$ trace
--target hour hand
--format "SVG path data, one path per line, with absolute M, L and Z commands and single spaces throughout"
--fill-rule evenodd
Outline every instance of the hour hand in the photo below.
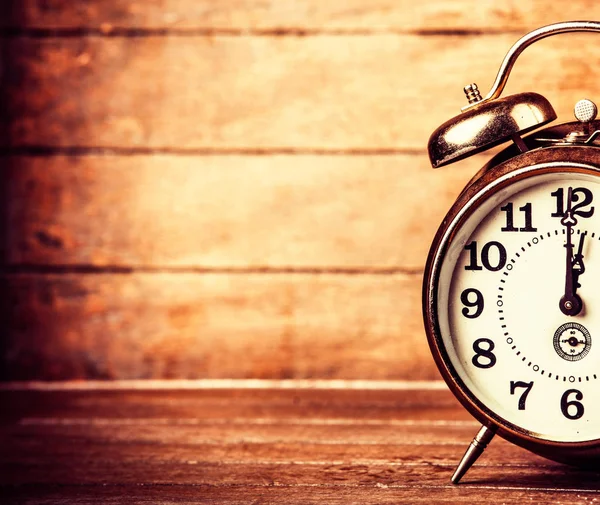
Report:
M 573 256 L 572 265 L 573 281 L 573 285 L 574 291 L 581 286 L 578 281 L 580 275 L 582 275 L 585 271 L 585 266 L 583 260 L 584 257 L 582 253 L 585 237 L 585 233 L 580 235 L 577 253 Z

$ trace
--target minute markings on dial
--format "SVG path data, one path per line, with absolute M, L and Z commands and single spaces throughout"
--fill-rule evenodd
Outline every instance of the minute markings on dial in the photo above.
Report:
M 527 366 L 531 368 L 534 372 L 553 380 L 572 383 L 577 382 L 589 381 L 598 378 L 597 374 L 591 374 L 579 376 L 557 374 L 541 368 L 538 364 L 530 360 L 517 345 L 507 329 L 505 318 L 503 295 L 505 288 L 506 280 L 501 277 L 497 297 L 497 303 L 500 325 L 507 343 L 521 362 L 527 362 Z M 522 254 L 530 248 L 544 240 L 544 234 L 540 234 L 526 243 L 526 247 L 524 246 L 519 247 L 521 253 L 515 251 L 514 256 L 520 259 Z M 507 264 L 502 273 L 507 277 L 513 269 L 513 265 L 517 261 L 513 258 L 509 258 Z M 583 235 L 592 238 L 596 236 L 595 232 L 589 234 L 588 231 L 583 231 L 579 229 L 572 229 L 571 234 Z M 545 233 L 548 238 L 559 235 L 559 231 L 557 228 L 553 233 L 549 231 Z M 562 230 L 563 235 L 566 234 L 565 229 Z

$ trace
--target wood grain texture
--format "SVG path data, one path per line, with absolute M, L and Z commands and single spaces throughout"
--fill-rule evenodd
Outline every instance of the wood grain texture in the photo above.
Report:
M 520 33 L 558 19 L 599 17 L 597 2 L 472 1 L 428 2 L 350 0 L 346 2 L 227 0 L 150 0 L 146 2 L 117 0 L 27 0 L 0 3 L 2 69 L 0 85 L 0 242 L 2 257 L 0 377 L 16 379 L 203 377 L 332 377 L 420 379 L 437 377 L 421 328 L 419 277 L 431 237 L 454 196 L 485 156 L 439 172 L 428 170 L 424 151 L 428 136 L 437 125 L 460 111 L 463 84 L 474 81 L 486 90 L 507 50 Z M 567 36 L 539 43 L 521 56 L 506 92 L 535 90 L 549 97 L 564 120 L 570 120 L 572 103 L 589 94 L 600 73 L 595 35 Z
M 276 484 L 263 484 L 249 488 L 236 486 L 201 486 L 144 485 L 124 487 L 120 485 L 113 486 L 105 484 L 93 486 L 34 486 L 7 488 L 4 495 L 14 503 L 49 505 L 77 504 L 88 505 L 100 503 L 120 504 L 125 496 L 129 503 L 146 504 L 196 503 L 201 504 L 244 504 L 250 500 L 259 503 L 284 503 L 292 505 L 320 504 L 343 505 L 383 504 L 387 505 L 408 504 L 446 504 L 467 503 L 475 505 L 487 505 L 491 502 L 519 504 L 531 500 L 540 505 L 556 505 L 558 499 L 564 505 L 586 505 L 595 498 L 596 493 L 583 490 L 539 489 L 511 486 L 507 489 L 502 486 L 485 486 L 485 479 L 481 486 L 458 487 L 449 485 L 442 485 L 435 487 L 423 487 L 376 485 L 349 486 L 343 483 L 303 486 L 291 486 Z
M 393 268 L 410 271 L 422 270 L 434 232 L 461 188 L 484 161 L 480 156 L 458 167 L 434 172 L 423 155 L 363 156 L 154 156 L 99 156 L 11 157 L 5 160 L 4 204 L 8 218 L 4 264 L 125 266 L 129 267 L 354 269 L 360 271 Z
M 374 486 L 412 488 L 421 487 L 426 490 L 433 490 L 452 473 L 453 463 L 429 464 L 425 461 L 410 465 L 371 462 L 341 463 L 323 461 L 319 464 L 295 462 L 291 464 L 240 462 L 200 462 L 196 459 L 188 461 L 168 461 L 169 473 L 165 472 L 165 464 L 144 460 L 125 460 L 119 470 L 114 470 L 115 459 L 93 459 L 86 456 L 69 458 L 71 465 L 64 467 L 60 466 L 36 465 L 34 461 L 9 460 L 8 472 L 4 474 L 0 484 L 26 485 L 67 485 L 74 481 L 82 485 L 90 485 L 110 479 L 120 486 L 138 486 L 143 474 L 143 485 L 188 485 L 205 486 L 218 484 L 224 486 L 250 487 L 259 482 L 266 486 L 278 485 L 287 487 L 316 486 L 331 482 L 340 485 L 351 485 L 358 482 L 362 486 Z M 580 482 L 576 488 L 593 496 L 600 494 L 597 490 L 598 472 L 569 471 L 557 465 L 543 467 L 544 473 L 532 472 L 528 474 L 528 483 L 532 488 L 553 483 L 552 489 L 564 487 L 576 479 Z M 508 487 L 523 479 L 524 468 L 498 465 L 475 471 L 470 478 L 483 484 L 493 475 L 502 472 L 497 479 L 498 485 Z M 165 431 L 163 427 L 152 436 L 153 442 Z M 456 447 L 455 458 L 459 459 L 464 447 Z M 176 440 L 187 439 L 185 434 L 175 432 Z M 341 440 L 346 442 L 352 434 L 344 434 Z M 87 432 L 79 433 L 80 439 L 89 436 Z M 24 467 L 29 468 L 27 473 L 22 472 Z M 176 442 L 169 440 L 167 444 Z
M 411 149 L 423 150 L 433 128 L 458 113 L 464 101 L 461 90 L 464 83 L 476 81 L 482 90 L 488 88 L 506 51 L 514 41 L 514 35 L 440 36 L 390 35 L 365 36 L 263 37 L 120 37 L 14 38 L 7 41 L 4 100 L 7 112 L 1 121 L 1 146 L 83 146 L 202 150 L 340 150 L 393 151 Z M 600 46 L 594 43 L 596 34 L 577 34 L 542 41 L 524 53 L 511 79 L 507 92 L 535 90 L 547 96 L 564 120 L 572 118 L 572 104 L 592 91 L 589 83 L 600 78 Z
M 241 503 L 256 502 L 299 503 L 487 503 L 491 500 L 507 503 L 588 503 L 598 498 L 598 472 L 577 470 L 543 459 L 496 438 L 458 487 L 448 483 L 454 466 L 478 427 L 445 389 L 369 390 L 276 390 L 262 389 L 129 391 L 125 389 L 96 391 L 90 386 L 83 391 L 1 390 L 0 401 L 11 406 L 9 418 L 4 408 L 0 425 L 0 493 L 12 503 L 176 503 Z M 251 409 L 263 405 L 264 411 Z M 428 413 L 423 417 L 425 403 Z
M 227 387 L 213 387 L 210 380 L 190 381 L 187 390 L 177 384 L 181 381 L 79 381 L 40 383 L 19 382 L 0 385 L 0 394 L 11 408 L 0 411 L 0 422 L 14 422 L 26 418 L 34 424 L 41 425 L 44 419 L 68 419 L 74 422 L 92 419 L 125 419 L 132 421 L 161 423 L 165 415 L 164 396 L 156 393 L 161 385 L 165 385 L 164 393 L 169 398 L 168 413 L 183 424 L 229 419 L 231 423 L 273 418 L 284 424 L 287 420 L 301 425 L 303 417 L 331 423 L 335 420 L 353 422 L 390 421 L 406 410 L 401 416 L 425 422 L 438 419 L 461 422 L 470 421 L 471 417 L 463 410 L 441 381 L 428 381 L 422 384 L 411 381 L 400 383 L 392 381 L 366 381 L 368 385 L 375 384 L 377 388 L 357 385 L 352 381 L 342 381 L 338 389 L 331 386 L 312 387 L 320 381 L 274 380 L 275 384 L 286 384 L 285 388 L 270 386 L 267 380 L 234 380 L 227 380 Z M 90 391 L 93 391 L 93 402 L 90 404 Z M 22 388 L 31 384 L 31 388 Z
M 118 0 L 113 1 L 95 0 L 74 3 L 67 0 L 25 0 L 17 2 L 6 2 L 5 15 L 0 18 L 0 26 L 56 29 L 77 27 L 98 28 L 108 33 L 121 27 L 182 29 L 207 28 L 227 30 L 262 29 L 314 30 L 333 29 L 368 31 L 386 29 L 409 30 L 516 30 L 525 31 L 562 20 L 598 18 L 598 6 L 594 0 L 572 0 L 568 2 L 541 2 L 533 0 L 522 1 L 510 0 L 499 3 L 492 0 L 467 0 L 415 2 L 410 0 L 376 0 L 369 2 L 354 0 L 321 2 L 317 0 L 223 0 L 150 0 L 140 1 Z
M 437 378 L 437 372 L 425 341 L 422 325 L 420 303 L 421 275 L 208 274 L 106 274 L 16 274 L 3 277 L 2 324 L 4 328 L 1 377 L 15 379 L 228 377 L 243 378 L 389 378 L 426 379 Z

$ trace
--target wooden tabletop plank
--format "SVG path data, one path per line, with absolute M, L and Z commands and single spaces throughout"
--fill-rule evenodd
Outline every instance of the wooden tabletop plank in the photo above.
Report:
M 244 0 L 149 0 L 133 2 L 129 0 L 116 0 L 107 4 L 101 0 L 90 0 L 74 4 L 68 0 L 22 0 L 0 17 L 0 26 L 54 29 L 70 29 L 74 27 L 97 28 L 106 33 L 123 28 L 184 30 L 189 29 L 256 30 L 264 29 L 291 30 L 319 30 L 336 29 L 368 31 L 385 29 L 434 31 L 439 30 L 526 30 L 561 20 L 598 18 L 597 5 L 593 0 L 573 0 L 563 3 L 547 2 L 542 9 L 537 2 L 512 2 L 498 3 L 491 0 L 467 0 L 415 2 L 410 0 L 376 0 L 366 3 L 362 0 L 329 1 L 307 0 L 278 1 Z
M 13 485 L 26 486 L 44 484 L 67 485 L 73 484 L 88 485 L 103 483 L 126 486 L 153 485 L 225 485 L 245 487 L 282 485 L 287 486 L 302 486 L 325 485 L 329 483 L 367 486 L 371 485 L 434 488 L 449 481 L 454 469 L 452 464 L 423 463 L 381 464 L 340 464 L 324 462 L 317 464 L 305 464 L 301 462 L 256 464 L 252 462 L 229 463 L 199 462 L 192 464 L 174 461 L 158 464 L 143 460 L 122 462 L 118 466 L 116 460 L 108 460 L 74 457 L 65 465 L 31 461 L 18 462 L 12 461 L 3 469 L 0 486 Z M 600 498 L 598 487 L 599 472 L 572 469 L 556 464 L 538 468 L 532 465 L 527 467 L 498 465 L 476 466 L 463 482 L 474 487 L 492 485 L 508 487 L 526 486 L 541 489 L 566 489 L 586 491 Z
M 399 384 L 387 390 L 355 389 L 349 383 L 346 389 L 247 388 L 145 389 L 74 387 L 5 387 L 0 390 L 1 404 L 13 406 L 13 417 L 4 416 L 0 428 L 0 491 L 4 499 L 21 503 L 88 503 L 101 499 L 103 503 L 125 501 L 129 503 L 189 501 L 208 503 L 238 503 L 256 500 L 309 504 L 314 499 L 329 504 L 348 493 L 360 503 L 421 503 L 445 503 L 467 499 L 469 503 L 484 503 L 477 500 L 531 500 L 537 503 L 550 503 L 550 498 L 566 503 L 578 503 L 598 497 L 598 472 L 578 470 L 539 458 L 502 440 L 495 440 L 460 486 L 449 485 L 449 477 L 478 423 L 455 419 L 462 410 L 446 390 L 436 383 L 422 390 Z M 206 416 L 204 411 L 216 405 L 217 411 L 229 402 L 242 413 L 245 406 L 265 404 L 265 413 L 251 408 L 244 418 Z M 424 418 L 418 413 L 425 403 L 438 412 L 438 419 Z M 146 402 L 155 416 L 131 416 Z M 361 409 L 370 409 L 372 417 L 343 418 Z M 280 409 L 287 406 L 293 415 L 285 416 Z M 311 406 L 303 416 L 301 406 Z M 157 418 L 159 404 L 164 411 Z
M 189 389 L 177 388 L 178 381 L 147 381 L 166 385 L 162 395 L 150 386 L 144 386 L 144 381 L 118 381 L 111 388 L 112 382 L 81 382 L 61 383 L 55 388 L 55 383 L 40 383 L 25 389 L 15 382 L 12 390 L 10 384 L 0 389 L 0 395 L 10 408 L 0 410 L 0 419 L 21 420 L 26 418 L 82 421 L 93 419 L 99 422 L 125 420 L 134 424 L 137 419 L 147 423 L 175 420 L 185 425 L 188 419 L 192 422 L 228 419 L 237 422 L 255 419 L 269 419 L 302 423 L 303 417 L 316 421 L 348 423 L 366 421 L 375 423 L 403 419 L 434 421 L 438 419 L 458 421 L 471 419 L 442 382 L 373 382 L 383 389 L 360 389 L 374 381 L 339 381 L 340 388 L 333 388 L 334 381 L 322 381 L 321 387 L 315 387 L 316 381 L 254 381 L 236 380 L 214 381 L 188 381 Z M 252 387 L 241 389 L 234 386 L 250 382 Z
M 265 425 L 260 431 L 223 424 L 197 426 L 191 431 L 174 423 L 151 428 L 115 423 L 109 430 L 102 430 L 93 422 L 88 425 L 62 425 L 53 430 L 44 426 L 28 424 L 5 432 L 2 446 L 7 449 L 0 459 L 2 470 L 1 484 L 24 485 L 45 483 L 66 484 L 73 482 L 84 484 L 103 482 L 126 484 L 226 484 L 251 485 L 260 476 L 277 474 L 277 482 L 285 485 L 322 483 L 323 473 L 332 481 L 355 481 L 370 468 L 370 477 L 388 485 L 417 483 L 412 479 L 418 476 L 420 485 L 433 486 L 442 474 L 449 476 L 469 441 L 466 428 L 472 433 L 474 426 L 438 426 L 424 425 L 401 427 L 390 423 L 375 430 L 368 426 L 355 425 L 352 430 L 340 430 L 338 426 L 329 426 L 321 430 L 299 431 L 292 426 Z M 538 487 L 546 487 L 550 484 L 567 487 L 577 474 L 577 488 L 595 490 L 599 473 L 576 470 L 529 455 L 500 440 L 489 458 L 486 454 L 478 468 L 479 476 L 471 474 L 470 482 L 478 482 L 495 473 L 507 485 L 515 485 L 514 481 L 519 474 L 528 474 Z M 375 440 L 380 453 L 380 460 L 364 458 L 363 446 L 371 448 Z M 336 446 L 343 447 L 346 451 L 342 461 L 330 460 L 330 449 Z M 194 451 L 189 459 L 181 459 L 181 453 L 172 449 L 183 445 Z M 207 458 L 202 448 L 207 448 L 209 453 L 219 448 L 226 453 Z M 303 460 L 292 450 L 301 446 L 309 460 Z M 281 446 L 289 442 L 288 437 L 295 440 L 282 455 Z M 275 448 L 276 456 L 259 457 L 257 452 L 269 453 Z M 438 475 L 418 475 L 433 467 Z M 45 445 L 44 449 L 30 442 L 37 439 Z M 58 463 L 49 465 L 45 462 L 54 461 Z
M 42 146 L 65 147 L 73 146 L 195 150 L 214 152 L 345 151 L 393 152 L 418 149 L 423 150 L 433 129 L 459 113 L 464 101 L 462 86 L 475 80 L 483 91 L 490 86 L 500 62 L 515 40 L 514 34 L 454 36 L 431 36 L 384 34 L 361 37 L 330 35 L 307 37 L 232 37 L 228 36 L 15 38 L 6 40 L 6 54 L 11 55 L 3 63 L 8 78 L 3 91 L 6 111 L 2 117 L 0 145 L 4 147 Z M 524 52 L 510 79 L 506 93 L 535 91 L 547 96 L 563 120 L 571 120 L 573 103 L 587 95 L 594 99 L 590 83 L 598 79 L 600 68 L 585 64 L 599 59 L 600 46 L 594 43 L 596 34 L 576 34 L 542 41 Z M 548 68 L 560 68 L 560 72 L 548 72 Z
M 181 440 L 176 443 L 136 441 L 131 439 L 126 442 L 102 439 L 94 435 L 87 436 L 84 454 L 79 446 L 81 434 L 70 433 L 65 429 L 62 433 L 52 432 L 52 444 L 47 443 L 48 432 L 44 431 L 44 437 L 32 431 L 6 431 L 2 439 L 4 451 L 0 456 L 0 465 L 25 464 L 42 460 L 118 460 L 123 464 L 144 462 L 154 465 L 190 465 L 216 463 L 238 465 L 246 463 L 263 464 L 296 464 L 317 465 L 334 464 L 394 466 L 405 464 L 426 466 L 433 463 L 454 468 L 466 449 L 472 434 L 462 437 L 454 442 L 437 443 L 433 440 L 422 443 L 395 443 L 365 444 L 299 441 L 280 441 L 270 442 L 245 439 L 230 443 L 222 440 L 188 442 Z M 500 439 L 496 439 L 478 462 L 478 466 L 513 467 L 555 467 L 557 463 L 534 456 L 526 451 Z
M 596 498 L 596 494 L 584 490 L 534 489 L 524 486 L 495 488 L 491 486 L 481 487 L 442 485 L 431 488 L 416 486 L 388 486 L 382 485 L 348 486 L 341 483 L 319 486 L 290 486 L 276 485 L 245 488 L 238 486 L 201 486 L 144 485 L 130 487 L 103 485 L 91 486 L 38 486 L 27 488 L 16 487 L 3 490 L 5 497 L 15 503 L 49 505 L 60 505 L 74 503 L 85 505 L 98 504 L 120 504 L 124 502 L 135 504 L 156 504 L 187 503 L 210 504 L 243 504 L 252 501 L 259 503 L 284 503 L 292 505 L 321 504 L 341 505 L 390 504 L 406 504 L 467 503 L 475 505 L 488 505 L 492 503 L 525 503 L 529 501 L 541 505 L 571 504 L 586 505 Z
M 163 443 L 175 443 L 180 440 L 192 444 L 207 442 L 229 444 L 242 443 L 246 440 L 255 443 L 301 442 L 314 443 L 350 443 L 358 446 L 387 443 L 391 445 L 398 444 L 434 445 L 449 444 L 468 444 L 480 426 L 473 422 L 438 424 L 417 422 L 407 424 L 390 421 L 382 424 L 370 424 L 366 422 L 351 424 L 329 423 L 296 423 L 271 421 L 264 423 L 241 422 L 219 423 L 215 421 L 180 424 L 174 421 L 164 423 L 150 422 L 151 423 L 118 421 L 114 422 L 92 420 L 88 422 L 64 420 L 41 422 L 35 419 L 25 419 L 26 425 L 12 432 L 17 436 L 25 435 L 33 431 L 49 438 L 67 435 L 92 437 L 97 441 L 112 441 L 122 443 L 141 443 L 159 440 Z

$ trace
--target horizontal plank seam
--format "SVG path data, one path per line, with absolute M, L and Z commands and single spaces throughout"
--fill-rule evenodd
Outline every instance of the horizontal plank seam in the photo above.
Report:
M 128 426 L 209 426 L 213 425 L 270 426 L 377 426 L 420 427 L 454 427 L 459 428 L 466 427 L 470 428 L 480 426 L 477 421 L 433 420 L 387 419 L 312 418 L 292 419 L 270 418 L 217 418 L 213 419 L 191 418 L 106 418 L 93 417 L 81 418 L 57 417 L 27 417 L 20 420 L 19 424 L 23 426 L 110 426 L 117 425 Z M 360 406 L 365 404 L 361 401 Z
M 463 28 L 449 29 L 430 28 L 408 29 L 388 27 L 374 28 L 304 28 L 288 26 L 277 26 L 260 28 L 192 27 L 129 27 L 115 26 L 108 23 L 93 27 L 83 27 L 79 26 L 56 28 L 26 27 L 6 27 L 0 28 L 0 37 L 9 38 L 33 38 L 37 39 L 52 38 L 72 38 L 91 37 L 124 38 L 161 37 L 223 36 L 228 37 L 298 37 L 321 36 L 367 36 L 390 35 L 440 36 L 449 37 L 467 37 L 487 35 L 512 34 L 522 34 L 524 30 L 512 29 L 496 29 L 492 28 L 482 29 Z
M 406 276 L 420 276 L 424 273 L 422 268 L 399 267 L 273 267 L 266 266 L 254 267 L 213 267 L 189 266 L 99 265 L 80 264 L 76 265 L 63 265 L 9 264 L 0 266 L 0 274 L 8 275 L 15 274 L 79 274 L 100 275 L 145 273 L 150 274 L 201 274 L 248 275 L 258 274 L 279 275 L 308 275 L 387 276 L 399 275 Z
M 209 459 L 203 460 L 191 460 L 170 458 L 163 460 L 151 458 L 126 458 L 119 462 L 129 464 L 139 464 L 150 463 L 157 466 L 179 465 L 198 466 L 216 464 L 220 467 L 233 466 L 270 466 L 274 467 L 287 466 L 323 466 L 327 467 L 342 466 L 363 466 L 367 465 L 377 467 L 404 468 L 452 468 L 456 467 L 456 462 L 443 462 L 437 461 L 433 463 L 428 461 L 416 462 L 392 461 L 388 459 L 359 459 L 337 460 L 257 460 L 253 459 L 241 460 L 213 460 Z M 542 465 L 533 462 L 529 464 L 509 463 L 478 463 L 476 467 L 490 469 L 538 469 L 556 470 L 560 465 Z M 94 457 L 94 464 L 97 465 L 113 463 L 115 459 Z M 6 461 L 11 461 L 11 458 L 2 458 Z M 341 470 L 348 471 L 349 467 Z
M 183 156 L 229 156 L 234 155 L 257 156 L 292 155 L 362 156 L 424 155 L 426 149 L 408 148 L 333 148 L 311 147 L 304 148 L 288 147 L 205 147 L 191 148 L 159 146 L 160 147 L 128 146 L 57 146 L 35 145 L 25 145 L 21 146 L 0 146 L 0 156 L 21 156 L 44 157 L 61 155 L 62 156 L 87 156 L 91 155 L 118 156 L 137 156 L 160 155 Z
M 384 439 L 378 440 L 356 440 L 348 441 L 348 439 L 330 439 L 326 440 L 314 438 L 261 438 L 243 437 L 233 438 L 226 440 L 222 438 L 214 439 L 196 439 L 193 445 L 202 445 L 214 447 L 239 447 L 240 445 L 257 446 L 265 446 L 274 445 L 281 446 L 287 444 L 302 446 L 345 447 L 383 447 L 398 449 L 404 447 L 420 447 L 427 449 L 434 447 L 458 447 L 464 450 L 470 440 L 440 442 L 427 439 L 417 440 L 409 440 L 395 441 L 388 436 Z M 150 441 L 149 444 L 167 447 L 172 442 L 158 442 Z M 122 437 L 116 441 L 131 444 L 132 441 L 126 437 Z M 144 444 L 144 441 L 139 441 L 135 443 Z
M 358 484 L 336 483 L 297 483 L 289 484 L 277 482 L 265 483 L 249 483 L 245 484 L 237 483 L 211 483 L 191 482 L 187 483 L 139 482 L 132 483 L 124 482 L 104 482 L 86 483 L 56 482 L 49 484 L 41 482 L 35 482 L 23 484 L 0 484 L 0 489 L 47 488 L 65 487 L 82 488 L 95 488 L 99 487 L 106 488 L 110 487 L 119 488 L 151 487 L 160 488 L 203 488 L 240 489 L 249 488 L 253 489 L 274 488 L 313 488 L 334 489 L 338 488 L 359 489 L 420 489 L 424 490 L 435 489 L 457 489 L 457 485 L 451 484 L 430 485 L 426 484 L 404 484 L 364 483 Z M 485 485 L 469 482 L 468 489 L 473 490 L 506 491 L 531 491 L 547 493 L 584 494 L 599 494 L 600 490 L 594 490 L 582 488 L 570 488 L 519 486 Z
M 442 380 L 424 381 L 366 380 L 285 379 L 281 380 L 259 379 L 209 379 L 189 380 L 185 379 L 159 380 L 144 380 L 80 381 L 43 382 L 37 381 L 0 383 L 0 390 L 28 390 L 57 391 L 82 390 L 86 391 L 103 390 L 178 390 L 182 389 L 189 390 L 239 389 L 284 390 L 306 389 L 311 390 L 369 390 L 392 391 L 414 391 L 425 390 L 446 391 L 447 387 Z

